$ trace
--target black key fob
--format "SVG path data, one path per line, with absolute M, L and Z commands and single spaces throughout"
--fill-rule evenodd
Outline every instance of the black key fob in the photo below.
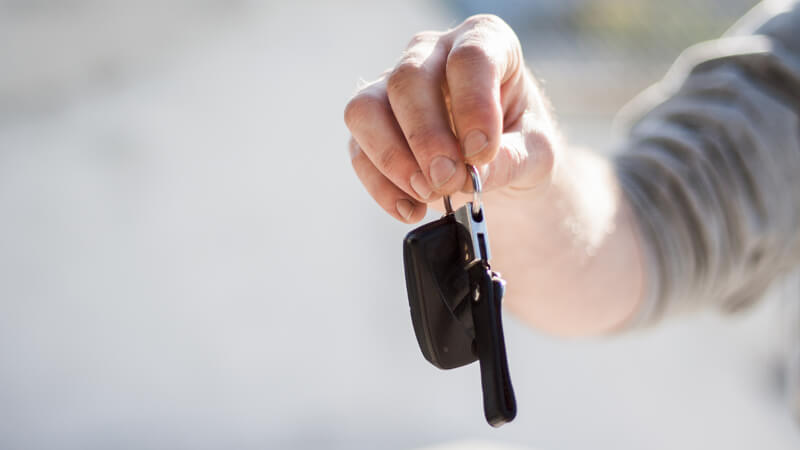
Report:
M 413 230 L 406 235 L 403 244 L 404 263 L 409 303 L 413 326 L 421 352 L 430 363 L 441 369 L 449 369 L 462 366 L 477 360 L 477 349 L 473 343 L 475 336 L 469 295 L 470 281 L 468 273 L 464 269 L 464 228 L 458 224 L 451 213 L 439 219 Z
M 501 305 L 504 292 L 504 281 L 489 266 L 490 251 L 484 211 L 480 199 L 481 186 L 478 170 L 470 165 L 475 199 L 453 212 L 449 197 L 445 196 L 446 215 L 440 219 L 417 228 L 406 235 L 403 244 L 405 275 L 412 321 L 418 344 L 425 358 L 436 367 L 443 369 L 456 368 L 479 360 L 485 418 L 490 425 L 497 427 L 512 420 L 516 414 L 516 403 L 509 373 L 501 316 Z

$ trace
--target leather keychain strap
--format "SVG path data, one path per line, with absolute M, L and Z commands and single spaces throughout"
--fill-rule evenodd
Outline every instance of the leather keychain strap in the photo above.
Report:
M 498 277 L 483 263 L 473 265 L 470 271 L 471 284 L 477 288 L 477 297 L 474 302 L 472 310 L 475 329 L 477 350 L 480 366 L 485 418 L 490 425 L 497 427 L 514 419 L 516 412 L 516 402 L 509 372 L 501 316 L 501 305 L 504 292 L 504 281 Z

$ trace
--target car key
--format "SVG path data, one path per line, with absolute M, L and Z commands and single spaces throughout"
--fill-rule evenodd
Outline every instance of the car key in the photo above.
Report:
M 493 427 L 513 420 L 516 413 L 516 404 L 509 374 L 501 318 L 501 305 L 505 282 L 489 266 L 489 246 L 485 223 L 485 216 L 480 198 L 481 187 L 477 169 L 468 165 L 472 178 L 475 199 L 453 212 L 449 197 L 445 197 L 446 215 L 440 219 L 413 230 L 404 239 L 404 259 L 409 302 L 414 329 L 422 353 L 429 362 L 442 369 L 449 369 L 472 363 L 476 358 L 480 361 L 485 417 Z
M 505 283 L 498 273 L 492 271 L 489 264 L 490 250 L 485 218 L 485 212 L 480 198 L 481 188 L 479 175 L 474 166 L 468 166 L 472 176 L 474 200 L 465 204 L 454 213 L 456 221 L 466 229 L 469 238 L 466 242 L 469 251 L 465 254 L 473 300 L 472 312 L 476 338 L 477 351 L 480 364 L 485 416 L 488 423 L 496 427 L 513 420 L 516 414 L 516 403 L 509 372 L 501 316 L 502 299 L 505 289 Z
M 452 212 L 438 220 L 424 225 L 410 232 L 404 240 L 404 262 L 410 311 L 417 341 L 424 356 L 431 364 L 442 369 L 449 369 L 469 364 L 477 359 L 476 349 L 473 343 L 475 338 L 472 305 L 469 297 L 470 281 L 468 273 L 463 269 L 466 232 L 457 222 Z

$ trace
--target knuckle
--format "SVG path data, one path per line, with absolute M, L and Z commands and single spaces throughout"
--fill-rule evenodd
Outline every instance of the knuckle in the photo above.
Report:
M 478 123 L 489 124 L 493 121 L 500 120 L 493 111 L 497 107 L 490 92 L 480 91 L 461 92 L 458 98 L 451 100 L 454 104 L 454 108 L 457 108 L 457 114 L 461 114 L 466 112 L 469 121 Z
M 413 35 L 408 44 L 406 48 L 411 48 L 422 44 L 437 40 L 440 34 L 435 32 L 429 31 L 422 31 L 424 32 L 419 32 Z
M 495 15 L 491 14 L 478 14 L 470 17 L 466 19 L 463 23 L 465 27 L 469 28 L 492 27 L 504 27 L 508 25 L 499 17 Z
M 395 170 L 398 163 L 400 151 L 397 147 L 388 147 L 382 152 L 378 156 L 376 161 L 378 166 L 384 174 L 390 174 Z
M 410 58 L 406 58 L 397 65 L 388 76 L 387 81 L 387 91 L 390 96 L 405 90 L 414 79 L 422 74 L 423 69 L 420 63 Z
M 439 149 L 446 149 L 450 147 L 451 141 L 444 133 L 434 129 L 426 127 L 421 127 L 408 134 L 408 143 L 412 150 L 416 154 L 422 154 L 431 153 Z
M 450 71 L 455 70 L 469 70 L 476 67 L 493 63 L 491 56 L 487 50 L 478 39 L 467 39 L 459 45 L 453 48 L 447 58 L 447 66 L 446 70 Z
M 346 106 L 344 112 L 344 120 L 348 127 L 352 129 L 367 119 L 383 112 L 386 108 L 384 100 L 375 95 L 363 91 L 351 99 Z

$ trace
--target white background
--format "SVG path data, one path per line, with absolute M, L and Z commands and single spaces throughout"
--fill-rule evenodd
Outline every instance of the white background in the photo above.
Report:
M 774 300 L 734 319 L 705 315 L 614 338 L 567 342 L 543 336 L 506 316 L 506 340 L 519 411 L 516 421 L 495 431 L 483 421 L 478 366 L 443 372 L 429 365 L 419 353 L 410 322 L 401 263 L 401 238 L 411 227 L 394 222 L 375 205 L 351 173 L 341 112 L 359 77 L 370 78 L 392 64 L 413 32 L 457 24 L 458 15 L 425 2 L 324 2 L 293 4 L 143 2 L 139 4 L 75 2 L 62 9 L 46 3 L 30 10 L 21 2 L 5 2 L 0 45 L 0 171 L 0 447 L 10 449 L 94 449 L 407 448 L 472 439 L 546 449 L 797 449 L 800 434 L 784 406 L 781 389 L 782 307 Z M 564 124 L 573 143 L 607 143 L 606 121 L 567 116 Z M 541 60 L 541 67 L 564 66 Z

